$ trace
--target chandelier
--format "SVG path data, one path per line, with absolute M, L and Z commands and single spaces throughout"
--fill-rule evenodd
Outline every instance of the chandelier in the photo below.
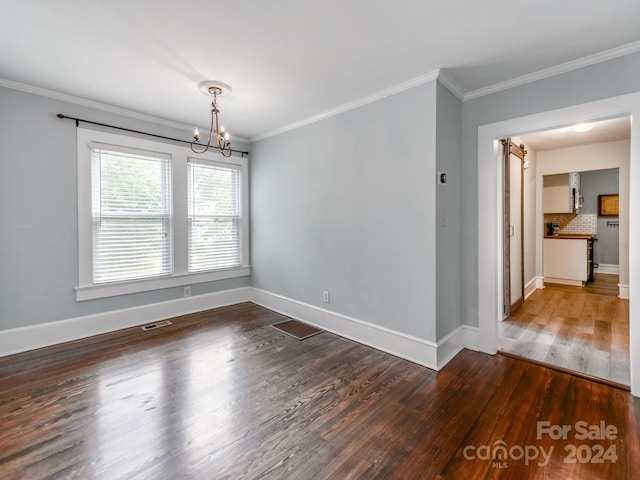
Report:
M 220 113 L 217 104 L 218 97 L 222 97 L 231 93 L 231 88 L 229 85 L 215 81 L 205 81 L 198 84 L 199 89 L 205 94 L 213 97 L 211 105 L 211 122 L 207 144 L 200 143 L 200 134 L 198 128 L 195 129 L 193 139 L 190 145 L 193 152 L 199 154 L 207 152 L 210 147 L 217 148 L 223 156 L 228 157 L 232 155 L 233 151 L 230 146 L 230 136 L 228 131 L 226 131 L 223 125 L 219 124 L 218 114 Z

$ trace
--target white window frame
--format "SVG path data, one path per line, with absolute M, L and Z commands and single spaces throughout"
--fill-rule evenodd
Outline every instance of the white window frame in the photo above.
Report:
M 195 154 L 186 146 L 172 144 L 126 136 L 83 128 L 77 128 L 77 174 L 78 197 L 78 285 L 75 289 L 77 301 L 81 301 L 148 291 L 247 276 L 251 274 L 249 257 L 248 172 L 248 162 L 246 158 L 234 156 L 227 158 L 218 153 L 210 152 L 196 156 L 199 161 L 209 161 L 222 165 L 227 164 L 241 170 L 242 219 L 242 266 L 194 273 L 188 273 L 187 161 L 189 157 L 194 158 Z M 173 236 L 173 275 L 136 280 L 97 284 L 93 284 L 93 242 L 91 200 L 91 142 L 162 153 L 171 157 L 171 164 L 173 212 L 172 228 Z

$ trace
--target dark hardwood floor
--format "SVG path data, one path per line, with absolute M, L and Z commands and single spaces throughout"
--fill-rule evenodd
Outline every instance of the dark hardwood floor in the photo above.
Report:
M 0 359 L 0 479 L 312 479 L 481 479 L 488 478 L 629 479 L 640 470 L 640 400 L 623 391 L 501 355 L 491 356 L 464 350 L 439 373 L 326 332 L 300 342 L 269 326 L 285 318 L 250 302 L 173 319 L 171 326 L 145 332 L 135 328 Z M 600 431 L 604 421 L 608 438 L 582 439 L 582 427 Z M 568 428 L 566 438 L 554 439 L 540 427 Z

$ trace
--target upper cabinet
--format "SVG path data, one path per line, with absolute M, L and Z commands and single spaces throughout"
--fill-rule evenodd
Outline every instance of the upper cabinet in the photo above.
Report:
M 577 192 L 579 188 L 579 173 L 564 173 L 566 174 L 548 175 L 543 176 L 543 213 L 573 213 L 575 210 L 575 200 Z

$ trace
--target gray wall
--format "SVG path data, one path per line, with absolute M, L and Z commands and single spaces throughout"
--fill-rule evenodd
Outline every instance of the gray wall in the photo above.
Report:
M 584 206 L 581 213 L 588 213 L 597 214 L 598 210 L 598 196 L 604 194 L 612 194 L 619 193 L 619 173 L 618 169 L 608 169 L 585 172 L 582 172 L 580 176 L 580 191 L 584 198 Z M 607 227 L 607 222 L 618 221 L 618 217 L 599 217 L 597 220 L 597 241 L 594 248 L 596 263 L 611 265 L 619 265 L 619 227 Z
M 462 266 L 460 260 L 461 240 L 461 128 L 462 102 L 439 82 L 437 88 L 437 137 L 436 141 L 437 169 L 447 174 L 447 183 L 436 188 L 436 242 L 437 252 L 436 259 L 437 283 L 436 287 L 437 309 L 437 339 L 439 340 L 461 325 L 462 308 L 460 303 Z M 444 222 L 441 215 L 445 216 Z
M 477 177 L 478 173 L 478 126 L 570 106 L 638 91 L 640 84 L 640 54 L 636 53 L 517 87 L 463 102 L 462 153 L 462 261 L 463 268 L 462 285 L 463 318 L 465 324 L 478 327 L 478 256 L 483 254 L 477 250 L 478 234 L 478 211 L 477 207 L 478 193 Z M 527 132 L 512 132 L 515 134 Z
M 252 144 L 251 180 L 252 204 L 252 279 L 254 287 L 431 341 L 436 339 L 435 315 L 436 295 L 436 209 L 436 80 L 429 83 L 301 128 Z M 322 304 L 322 290 L 330 290 L 331 305 Z
M 9 329 L 124 308 L 159 302 L 182 297 L 182 287 L 76 303 L 74 288 L 78 283 L 76 159 L 76 128 L 74 122 L 55 118 L 58 113 L 173 137 L 189 139 L 190 132 L 173 129 L 40 96 L 0 87 L 0 218 L 2 222 L 0 241 L 0 330 Z M 247 277 L 192 286 L 192 296 L 247 285 L 251 279 Z M 234 145 L 235 148 L 247 149 L 246 145 Z

